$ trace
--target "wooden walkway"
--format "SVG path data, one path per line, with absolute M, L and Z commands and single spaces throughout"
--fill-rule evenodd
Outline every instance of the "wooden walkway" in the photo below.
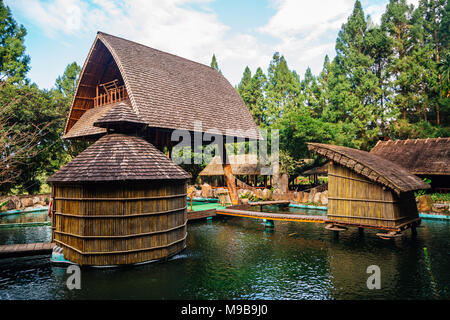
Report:
M 289 214 L 271 213 L 251 211 L 234 209 L 217 209 L 216 212 L 218 214 L 232 216 L 236 216 L 250 218 L 272 220 L 290 221 L 301 222 L 324 223 L 328 221 L 326 216 L 301 215 L 297 214 Z
M 0 258 L 20 257 L 27 256 L 40 255 L 47 254 L 51 254 L 52 250 L 55 245 L 54 243 L 32 243 L 30 244 L 26 244 L 4 245 L 0 246 Z
M 290 203 L 290 201 L 286 200 L 279 200 L 275 201 L 265 201 L 253 202 L 249 202 L 249 205 L 254 206 L 272 205 L 281 205 L 281 204 L 285 205 L 289 205 Z

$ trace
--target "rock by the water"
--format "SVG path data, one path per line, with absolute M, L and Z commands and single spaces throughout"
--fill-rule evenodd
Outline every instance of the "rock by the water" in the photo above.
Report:
M 432 209 L 433 201 L 430 195 L 423 195 L 418 197 L 418 211 L 421 212 L 430 212 Z

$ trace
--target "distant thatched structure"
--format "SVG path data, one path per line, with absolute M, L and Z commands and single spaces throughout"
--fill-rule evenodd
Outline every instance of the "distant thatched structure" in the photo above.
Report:
M 263 166 L 258 159 L 257 155 L 253 154 L 240 154 L 238 155 L 229 155 L 229 160 L 231 165 L 232 171 L 234 175 L 271 175 L 271 172 L 268 172 L 268 170 L 262 170 Z M 215 156 L 207 166 L 200 172 L 199 176 L 220 176 L 224 175 L 221 156 Z
M 308 143 L 308 149 L 329 159 L 328 175 L 329 179 L 328 186 L 329 195 L 328 216 L 331 222 L 341 225 L 348 225 L 397 231 L 414 225 L 420 221 L 414 195 L 414 190 L 430 188 L 430 186 L 417 177 L 398 165 L 368 152 L 345 147 L 315 143 Z
M 446 188 L 450 189 L 450 138 L 431 138 L 429 139 L 422 139 L 387 141 L 379 141 L 375 147 L 370 152 L 370 153 L 391 161 L 403 167 L 412 173 L 421 177 L 427 177 L 431 179 L 433 188 Z
M 270 166 L 260 162 L 256 154 L 239 154 L 237 155 L 230 155 L 228 156 L 231 166 L 232 174 L 237 177 L 242 179 L 245 175 L 245 181 L 247 185 L 256 186 L 258 183 L 258 177 L 263 175 L 263 181 L 260 181 L 266 186 L 272 183 L 271 181 L 272 171 Z M 221 156 L 215 156 L 211 161 L 199 174 L 205 180 L 206 177 L 212 177 L 206 180 L 216 185 L 224 186 L 224 173 Z

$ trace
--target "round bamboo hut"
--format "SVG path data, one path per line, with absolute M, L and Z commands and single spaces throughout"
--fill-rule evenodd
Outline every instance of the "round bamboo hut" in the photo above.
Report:
M 371 228 L 389 231 L 395 234 L 409 227 L 415 227 L 420 221 L 414 195 L 415 190 L 431 188 L 428 184 L 398 165 L 368 152 L 340 146 L 315 143 L 308 143 L 308 149 L 329 159 L 328 172 L 328 196 L 329 202 L 327 215 L 329 223 L 338 226 L 353 226 L 363 228 Z
M 79 265 L 95 265 L 99 266 L 133 264 L 166 258 L 179 252 L 186 247 L 187 225 L 186 180 L 191 176 L 143 138 L 123 133 L 108 133 L 94 143 L 69 163 L 48 179 L 52 186 L 53 207 L 52 212 L 52 241 L 63 248 L 64 258 Z M 109 131 L 126 123 L 130 124 L 128 112 L 132 112 L 122 105 L 117 107 L 120 112 L 112 110 L 102 118 L 97 121 L 96 125 L 107 127 Z

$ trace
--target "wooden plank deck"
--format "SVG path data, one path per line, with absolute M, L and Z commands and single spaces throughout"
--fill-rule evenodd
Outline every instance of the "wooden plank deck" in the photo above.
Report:
M 290 201 L 288 200 L 279 200 L 275 201 L 267 201 L 251 202 L 247 203 L 252 206 L 272 205 L 286 204 L 290 204 Z
M 216 209 L 207 209 L 209 210 L 195 211 L 189 211 L 187 212 L 187 216 L 188 222 L 200 219 L 216 216 Z
M 328 221 L 326 216 L 301 215 L 297 214 L 288 214 L 272 213 L 249 211 L 245 210 L 231 209 L 217 209 L 216 212 L 217 214 L 233 216 L 237 216 L 251 218 L 271 220 L 291 221 L 300 222 L 326 223 Z
M 31 243 L 29 244 L 24 244 L 4 245 L 0 246 L 0 258 L 20 257 L 37 255 L 50 254 L 52 250 L 55 245 L 54 243 Z

